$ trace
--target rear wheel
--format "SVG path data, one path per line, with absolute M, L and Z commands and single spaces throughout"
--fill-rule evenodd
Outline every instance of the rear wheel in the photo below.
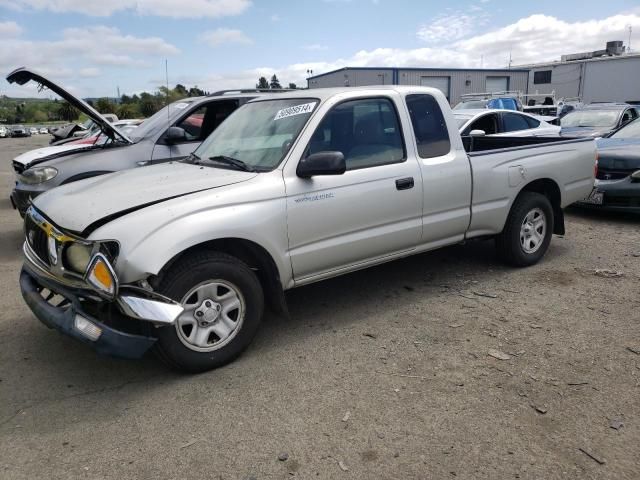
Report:
M 522 192 L 515 201 L 508 216 L 503 232 L 496 239 L 496 243 L 498 254 L 504 261 L 512 265 L 522 267 L 535 264 L 544 256 L 550 243 L 554 224 L 553 210 L 549 199 L 544 195 L 533 192 Z
M 173 266 L 164 275 L 157 291 L 183 304 L 184 311 L 178 318 L 174 325 L 158 329 L 155 351 L 163 361 L 174 368 L 191 372 L 200 372 L 219 367 L 235 359 L 249 344 L 255 335 L 263 313 L 263 292 L 257 276 L 246 264 L 231 256 L 215 252 L 200 252 L 185 258 Z

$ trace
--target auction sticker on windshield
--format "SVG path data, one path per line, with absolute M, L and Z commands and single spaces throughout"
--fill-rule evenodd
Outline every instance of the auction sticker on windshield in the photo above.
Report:
M 273 120 L 281 119 L 300 114 L 311 113 L 315 107 L 316 102 L 312 102 L 282 109 L 277 112 Z

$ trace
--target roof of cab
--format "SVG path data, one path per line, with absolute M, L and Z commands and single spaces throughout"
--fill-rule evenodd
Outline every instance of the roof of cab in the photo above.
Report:
M 293 91 L 285 91 L 273 97 L 277 99 L 302 98 L 316 98 L 323 101 L 338 95 L 353 92 L 373 92 L 394 91 L 400 93 L 411 93 L 422 92 L 432 94 L 436 92 L 443 95 L 441 91 L 436 88 L 428 87 L 405 85 L 407 86 L 395 85 L 374 85 L 372 86 L 346 87 L 302 89 Z

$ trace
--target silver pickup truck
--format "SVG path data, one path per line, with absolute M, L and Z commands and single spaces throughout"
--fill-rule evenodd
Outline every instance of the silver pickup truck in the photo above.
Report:
M 252 100 L 235 111 L 187 160 L 120 172 L 64 185 L 36 198 L 25 218 L 24 266 L 20 280 L 24 300 L 43 323 L 93 346 L 98 352 L 135 359 L 151 348 L 168 364 L 186 371 L 203 371 L 229 362 L 247 347 L 259 326 L 265 304 L 286 313 L 285 290 L 410 255 L 475 238 L 495 238 L 498 255 L 513 266 L 528 266 L 542 259 L 554 233 L 564 234 L 563 207 L 588 196 L 593 188 L 597 153 L 592 139 L 461 137 L 444 95 L 432 88 L 399 86 L 308 90 Z

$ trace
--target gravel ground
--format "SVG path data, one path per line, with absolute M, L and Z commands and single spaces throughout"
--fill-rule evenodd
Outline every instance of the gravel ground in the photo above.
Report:
M 138 362 L 101 358 L 83 346 L 44 327 L 32 315 L 20 297 L 17 279 L 21 263 L 21 221 L 7 200 L 12 182 L 11 159 L 18 153 L 47 143 L 45 136 L 28 139 L 0 139 L 0 296 L 0 478 L 275 479 L 295 478 L 434 479 L 636 479 L 640 477 L 640 241 L 639 218 L 572 211 L 567 214 L 567 236 L 555 239 L 541 264 L 524 270 L 507 269 L 495 260 L 492 242 L 479 242 L 444 249 L 292 291 L 287 295 L 292 318 L 267 317 L 253 345 L 237 362 L 216 371 L 187 377 L 167 370 L 152 357 Z M 596 268 L 623 272 L 618 279 L 595 275 Z

